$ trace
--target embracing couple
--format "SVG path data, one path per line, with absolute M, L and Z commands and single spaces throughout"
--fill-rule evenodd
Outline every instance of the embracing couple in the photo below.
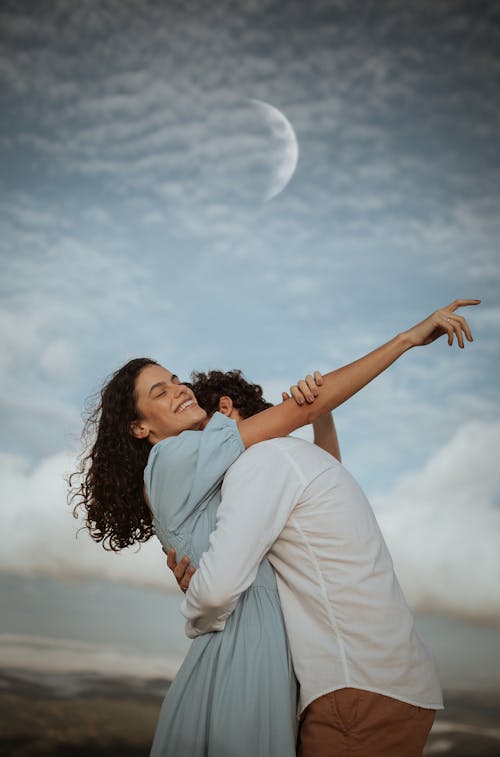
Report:
M 445 334 L 461 346 L 473 339 L 465 319 L 454 312 L 461 306 L 478 304 L 478 300 L 457 300 L 353 363 L 295 386 L 291 397 L 275 408 L 263 403 L 259 389 L 241 380 L 240 374 L 197 376 L 193 388 L 150 359 L 132 360 L 115 373 L 102 390 L 101 399 L 87 422 L 87 431 L 95 430 L 95 438 L 82 458 L 80 483 L 73 488 L 72 499 L 86 511 L 86 524 L 93 538 L 117 550 L 156 534 L 186 595 L 182 607 L 192 644 L 162 706 L 152 751 L 153 757 L 292 757 L 296 751 L 303 757 L 356 755 L 366 757 L 413 757 L 421 754 L 437 709 L 443 706 L 434 661 L 417 634 L 374 514 L 361 489 L 340 462 L 333 425 L 327 415 L 413 347 L 428 344 Z M 315 439 L 329 451 L 287 434 L 307 423 L 316 422 Z M 190 560 L 175 561 L 175 555 L 188 555 Z M 299 686 L 297 739 L 297 680 Z

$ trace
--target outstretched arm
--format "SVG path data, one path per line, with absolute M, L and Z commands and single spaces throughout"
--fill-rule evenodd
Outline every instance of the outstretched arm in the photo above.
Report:
M 385 370 L 405 352 L 413 347 L 429 344 L 444 334 L 448 334 L 448 343 L 451 347 L 455 336 L 460 347 L 464 347 L 464 334 L 468 341 L 472 341 L 472 336 L 468 325 L 464 318 L 454 312 L 460 307 L 480 304 L 480 300 L 457 300 L 444 308 L 435 312 L 425 319 L 408 330 L 399 334 L 385 344 L 359 359 L 325 375 L 323 385 L 316 400 L 310 405 L 299 406 L 290 399 L 277 406 L 268 409 L 239 423 L 239 430 L 244 444 L 247 448 L 261 441 L 287 435 L 298 428 L 313 422 L 326 412 L 331 410 L 343 403 Z

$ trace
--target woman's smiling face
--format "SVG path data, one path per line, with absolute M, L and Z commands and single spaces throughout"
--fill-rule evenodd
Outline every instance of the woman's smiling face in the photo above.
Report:
M 138 438 L 147 438 L 152 445 L 165 438 L 177 435 L 185 430 L 201 428 L 206 418 L 206 412 L 199 406 L 192 390 L 181 383 L 177 377 L 162 366 L 156 365 L 147 365 L 138 375 L 135 384 L 135 391 L 137 414 L 137 418 L 131 425 L 131 433 Z

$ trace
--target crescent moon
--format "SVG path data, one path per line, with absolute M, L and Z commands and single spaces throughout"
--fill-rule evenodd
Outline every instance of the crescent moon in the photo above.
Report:
M 251 101 L 258 109 L 272 132 L 273 141 L 276 145 L 272 168 L 272 174 L 265 197 L 266 201 L 281 193 L 287 185 L 295 172 L 299 155 L 298 141 L 294 130 L 291 124 L 282 112 L 270 104 L 253 98 Z

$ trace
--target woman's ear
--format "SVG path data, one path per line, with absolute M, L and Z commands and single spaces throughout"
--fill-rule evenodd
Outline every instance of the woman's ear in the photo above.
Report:
M 134 420 L 130 425 L 130 432 L 135 438 L 142 439 L 147 438 L 149 434 L 149 429 L 139 420 Z
M 234 408 L 232 399 L 228 396 L 221 396 L 219 400 L 219 404 L 218 408 L 219 412 L 220 412 L 229 417 L 231 417 Z

